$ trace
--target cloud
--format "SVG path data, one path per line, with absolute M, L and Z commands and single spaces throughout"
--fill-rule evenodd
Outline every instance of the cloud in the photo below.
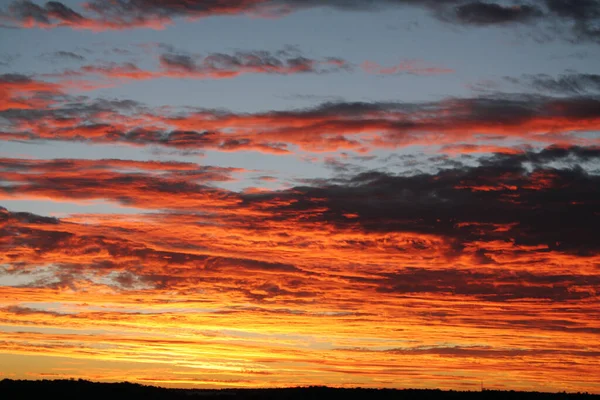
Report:
M 306 9 L 326 7 L 342 11 L 367 12 L 399 7 L 420 7 L 430 11 L 433 16 L 445 22 L 463 26 L 480 26 L 503 25 L 516 23 L 533 26 L 545 22 L 551 35 L 560 35 L 571 41 L 597 41 L 600 35 L 596 25 L 600 17 L 600 3 L 596 0 L 551 0 L 520 2 L 511 4 L 495 1 L 446 0 L 442 1 L 422 0 L 381 0 L 366 2 L 357 0 L 315 1 L 281 0 L 229 0 L 207 3 L 203 1 L 135 0 L 111 1 L 94 0 L 85 4 L 80 13 L 57 1 L 46 2 L 43 6 L 28 0 L 16 0 L 9 4 L 1 16 L 7 23 L 24 27 L 38 27 L 47 28 L 67 26 L 72 28 L 98 30 L 144 28 L 162 29 L 180 18 L 196 19 L 210 16 L 247 15 L 278 17 Z M 564 28 L 562 34 L 550 26 L 557 24 Z
M 29 307 L 26 307 L 15 305 L 11 306 L 8 306 L 1 309 L 3 311 L 9 313 L 18 315 L 45 314 L 53 315 L 57 316 L 61 314 L 55 312 L 36 309 L 33 309 Z
M 543 12 L 536 6 L 524 5 L 505 6 L 500 4 L 476 1 L 456 6 L 454 9 L 454 17 L 458 23 L 468 25 L 489 25 L 513 23 L 525 23 L 542 16 Z
M 595 18 L 600 17 L 600 3 L 595 0 L 583 0 L 579 1 L 575 0 L 545 0 L 545 3 L 551 11 L 563 17 L 567 17 L 577 19 Z
M 512 154 L 516 154 L 521 153 L 524 151 L 518 148 L 512 147 L 507 147 L 491 145 L 463 144 L 459 143 L 457 144 L 444 145 L 440 150 L 440 152 L 448 154 L 459 154 L 482 153 L 489 153 Z
M 554 77 L 547 74 L 527 75 L 521 79 L 507 78 L 510 82 L 524 85 L 543 92 L 564 95 L 584 95 L 596 92 L 600 92 L 600 75 L 595 74 L 577 73 L 567 73 Z
M 64 24 L 75 24 L 83 22 L 85 18 L 60 2 L 52 1 L 47 2 L 43 7 L 26 0 L 20 0 L 10 4 L 8 8 L 8 14 L 19 20 L 26 26 L 32 26 L 36 24 L 43 26 L 51 26 L 53 21 L 59 21 Z
M 270 111 L 251 114 L 236 113 L 210 109 L 188 109 L 184 110 L 150 109 L 138 103 L 62 98 L 49 91 L 50 96 L 36 108 L 34 104 L 11 101 L 0 114 L 6 122 L 6 127 L 0 136 L 4 140 L 35 141 L 69 141 L 91 143 L 119 143 L 135 146 L 155 146 L 185 151 L 217 150 L 226 152 L 243 151 L 255 151 L 278 154 L 285 154 L 296 148 L 312 152 L 334 151 L 338 150 L 365 153 L 378 148 L 390 149 L 418 145 L 434 145 L 457 152 L 460 144 L 505 147 L 508 140 L 518 140 L 520 146 L 575 145 L 598 145 L 597 138 L 586 136 L 587 131 L 600 129 L 600 100 L 595 96 L 498 95 L 467 98 L 452 98 L 434 102 L 410 103 L 388 102 L 360 103 L 340 102 L 324 103 L 316 107 L 282 111 Z M 29 78 L 19 77 L 12 92 L 18 90 L 33 90 L 36 96 L 40 90 L 59 90 L 56 85 L 33 81 Z M 48 101 L 52 101 L 52 109 L 45 106 Z M 472 152 L 472 148 L 462 147 L 467 152 Z
M 106 178 L 99 177 L 97 186 L 51 176 L 52 172 L 26 170 L 12 194 L 25 196 L 48 174 L 47 183 L 57 187 L 52 193 L 40 187 L 40 192 L 55 199 L 79 199 L 78 186 L 89 193 L 86 198 L 104 198 L 116 190 L 129 191 L 142 207 L 173 210 L 166 213 L 118 217 L 85 216 L 61 220 L 0 210 L 0 264 L 11 265 L 1 273 L 31 278 L 19 286 L 78 292 L 102 284 L 121 292 L 148 289 L 193 293 L 200 288 L 214 292 L 217 304 L 224 294 L 230 301 L 296 307 L 319 298 L 322 305 L 340 309 L 338 291 L 353 293 L 348 302 L 358 306 L 364 293 L 382 296 L 452 296 L 489 302 L 525 301 L 529 300 L 567 302 L 594 298 L 599 283 L 592 268 L 600 252 L 594 233 L 597 223 L 598 176 L 587 175 L 575 167 L 553 169 L 546 165 L 570 159 L 576 165 L 588 158 L 599 160 L 598 149 L 550 149 L 535 153 L 491 157 L 478 167 L 454 169 L 411 177 L 367 172 L 319 186 L 302 186 L 278 192 L 230 193 L 226 196 L 241 200 L 233 203 L 197 203 L 189 208 L 182 207 L 191 193 L 174 186 L 158 195 L 153 193 L 153 187 L 113 181 L 115 188 L 108 190 Z M 532 161 L 537 166 L 529 173 L 519 163 Z M 143 198 L 159 197 L 164 201 L 143 202 Z M 346 268 L 350 255 L 356 271 Z
M 592 238 L 598 215 L 593 211 L 599 176 L 587 174 L 579 165 L 583 162 L 600 159 L 598 148 L 549 148 L 537 153 L 505 154 L 482 160 L 480 166 L 445 169 L 435 174 L 419 174 L 412 176 L 396 176 L 379 172 L 366 172 L 318 187 L 295 188 L 289 192 L 248 195 L 248 201 L 266 201 L 271 196 L 277 196 L 282 206 L 272 209 L 287 214 L 306 214 L 307 221 L 318 223 L 324 222 L 342 227 L 349 226 L 370 232 L 411 232 L 428 235 L 441 235 L 447 238 L 455 249 L 466 249 L 470 241 L 475 241 L 484 249 L 488 243 L 491 254 L 495 252 L 494 243 L 509 243 L 526 246 L 542 246 L 546 249 L 577 253 L 581 255 L 597 254 L 600 249 Z M 559 162 L 572 166 L 557 170 L 547 165 Z M 534 171 L 527 171 L 524 163 L 533 163 Z M 316 204 L 304 199 L 321 199 Z M 321 213 L 315 211 L 322 208 L 327 211 Z M 427 243 L 414 245 L 429 247 Z
M 51 53 L 44 53 L 41 57 L 51 61 L 74 61 L 81 62 L 86 60 L 86 58 L 80 54 L 74 52 L 68 51 L 56 51 Z
M 0 67 L 6 67 L 10 66 L 13 62 L 15 60 L 21 55 L 17 54 L 0 54 Z
M 59 84 L 68 89 L 92 90 L 112 86 L 124 82 L 135 80 L 149 80 L 163 78 L 196 79 L 229 79 L 248 74 L 262 74 L 285 75 L 308 73 L 319 74 L 352 70 L 352 65 L 344 60 L 334 57 L 330 57 L 322 59 L 313 59 L 302 56 L 299 51 L 292 55 L 286 51 L 273 52 L 263 51 L 242 51 L 231 54 L 213 53 L 204 56 L 170 52 L 161 54 L 159 58 L 160 67 L 155 70 L 145 70 L 130 62 L 122 63 L 107 63 L 99 65 L 84 65 L 76 69 L 68 69 L 59 73 L 43 74 L 45 78 L 61 79 Z
M 127 29 L 126 22 L 117 20 L 113 21 L 107 19 L 87 17 L 58 1 L 48 1 L 43 6 L 28 0 L 16 0 L 9 4 L 7 8 L 0 13 L 0 19 L 20 26 L 26 28 L 38 27 L 43 28 L 70 27 L 76 29 L 87 29 L 97 31 L 109 29 Z M 139 21 L 130 27 L 140 27 L 144 26 L 148 27 L 161 28 L 163 24 L 157 24 L 156 22 L 146 23 Z
M 543 0 L 551 13 L 561 19 L 571 22 L 575 41 L 588 40 L 597 42 L 600 37 L 600 30 L 597 25 L 600 20 L 600 1 L 596 0 L 584 0 L 580 1 L 574 0 Z
M 371 171 L 278 191 L 252 193 L 223 191 L 232 202 L 189 202 L 200 186 L 171 185 L 158 193 L 154 190 L 161 181 L 154 174 L 177 174 L 199 169 L 188 163 L 144 163 L 121 160 L 76 161 L 3 159 L 0 179 L 11 188 L 13 195 L 23 199 L 37 191 L 50 198 L 64 200 L 112 198 L 116 202 L 125 192 L 135 204 L 156 212 L 136 215 L 84 215 L 58 219 L 0 210 L 0 276 L 20 282 L 4 287 L 6 307 L 0 311 L 2 323 L 78 329 L 144 330 L 141 340 L 166 329 L 196 329 L 198 325 L 231 327 L 263 333 L 281 330 L 281 320 L 290 324 L 290 336 L 280 340 L 295 342 L 297 337 L 353 323 L 352 335 L 339 334 L 334 347 L 363 347 L 377 331 L 381 336 L 371 346 L 397 349 L 401 343 L 388 341 L 401 332 L 431 347 L 450 332 L 423 332 L 413 337 L 409 320 L 418 327 L 436 324 L 436 329 L 461 326 L 461 332 L 480 329 L 481 322 L 504 338 L 515 332 L 550 335 L 546 343 L 536 340 L 532 348 L 552 350 L 557 336 L 594 331 L 589 321 L 600 283 L 595 270 L 600 254 L 596 237 L 599 176 L 584 171 L 582 165 L 600 160 L 598 148 L 550 148 L 540 151 L 480 158 L 479 165 L 447 168 L 436 173 L 407 176 Z M 382 311 L 391 312 L 404 323 L 374 329 Z M 510 344 L 501 339 L 486 341 L 497 351 L 510 357 Z M 271 350 L 268 339 L 255 338 L 252 345 Z M 446 364 L 467 354 L 445 352 Z M 61 302 L 68 309 L 46 309 L 53 302 Z M 118 171 L 136 168 L 138 180 L 130 179 L 131 173 Z M 460 336 L 453 340 L 468 346 L 469 338 Z M 432 354 L 417 348 L 410 355 Z M 573 349 L 574 360 L 587 357 Z M 12 351 L 23 351 L 31 345 L 15 346 Z M 149 345 L 134 338 L 130 345 Z M 85 293 L 86 306 L 81 305 L 80 293 Z M 71 179 L 78 169 L 81 180 Z M 141 300 L 146 314 L 138 312 Z M 268 323 L 277 316 L 278 325 Z
M 597 352 L 591 351 L 573 352 L 569 350 L 552 349 L 540 350 L 525 348 L 512 348 L 496 349 L 489 346 L 469 346 L 465 347 L 457 346 L 420 346 L 418 347 L 407 347 L 381 351 L 383 353 L 412 355 L 421 354 L 429 354 L 439 356 L 445 356 L 493 358 L 530 357 L 558 356 L 561 355 L 567 356 L 575 353 L 580 356 L 585 357 L 597 357 Z M 358 352 L 373 351 L 373 350 L 357 348 L 359 349 L 344 349 Z
M 588 277 L 576 275 L 571 276 L 563 275 L 538 275 L 527 272 L 520 272 L 516 271 L 511 273 L 479 269 L 475 272 L 456 270 L 440 270 L 432 271 L 427 269 L 409 268 L 399 272 L 391 274 L 381 283 L 377 290 L 382 293 L 406 294 L 431 293 L 445 293 L 459 296 L 463 295 L 472 296 L 489 301 L 509 301 L 519 299 L 531 299 L 555 301 L 579 300 L 595 296 L 595 289 L 600 283 L 600 278 L 594 276 Z
M 54 102 L 54 98 L 63 94 L 61 86 L 57 84 L 33 79 L 28 76 L 20 74 L 2 74 L 0 77 L 0 111 L 12 109 L 31 109 L 44 107 Z
M 141 208 L 169 210 L 185 210 L 204 209 L 223 223 L 244 226 L 252 219 L 251 227 L 262 225 L 255 218 L 260 218 L 264 223 L 309 224 L 324 224 L 335 229 L 357 229 L 361 232 L 386 234 L 408 232 L 430 238 L 407 245 L 422 250 L 438 246 L 430 237 L 442 237 L 448 247 L 443 251 L 450 255 L 456 252 L 481 251 L 470 255 L 489 264 L 507 248 L 526 246 L 531 253 L 553 251 L 589 256 L 600 252 L 593 233 L 599 216 L 595 212 L 600 177 L 583 169 L 582 165 L 600 160 L 600 150 L 596 147 L 551 147 L 538 152 L 527 151 L 517 154 L 501 154 L 480 158 L 479 165 L 446 168 L 430 174 L 398 175 L 374 171 L 367 171 L 280 191 L 238 193 L 212 187 L 208 183 L 228 180 L 235 170 L 182 163 L 135 162 L 120 160 L 83 161 L 71 160 L 34 160 L 4 159 L 0 162 L 3 197 L 15 198 L 37 196 L 61 200 L 104 199 Z M 136 168 L 146 172 L 126 172 L 123 168 Z
M 538 95 L 506 94 L 415 102 L 349 102 L 337 100 L 310 107 L 246 112 L 190 107 L 151 107 L 140 102 L 92 99 L 70 91 L 110 83 L 163 78 L 217 79 L 250 74 L 316 74 L 351 69 L 351 63 L 334 57 L 309 57 L 289 48 L 278 52 L 254 51 L 193 55 L 162 46 L 154 68 L 137 63 L 76 64 L 55 76 L 0 75 L 0 140 L 90 144 L 138 146 L 135 153 L 155 151 L 156 160 L 96 159 L 40 159 L 4 154 L 0 158 L 0 199 L 6 207 L 32 207 L 30 200 L 60 203 L 61 219 L 0 208 L 0 365 L 15 369 L 15 356 L 47 356 L 42 366 L 31 362 L 27 374 L 50 368 L 63 374 L 109 380 L 129 379 L 160 384 L 211 385 L 351 384 L 368 386 L 471 385 L 474 375 L 488 384 L 539 390 L 597 390 L 597 379 L 585 373 L 598 367 L 600 245 L 598 241 L 600 185 L 600 102 L 594 73 L 522 76 L 516 83 L 538 91 Z M 596 19 L 593 1 L 494 2 L 393 0 L 177 1 L 123 0 L 70 8 L 60 3 L 13 2 L 2 17 L 22 26 L 67 29 L 127 29 L 141 26 L 163 28 L 179 19 L 246 14 L 281 17 L 299 10 L 318 7 L 351 12 L 383 10 L 392 7 L 423 7 L 445 22 L 474 29 L 480 26 L 541 26 L 550 22 L 565 23 L 589 41 Z M 292 178 L 279 171 L 248 170 L 220 165 L 160 161 L 165 154 L 196 154 L 203 151 L 224 152 L 252 151 L 302 157 L 327 169 L 327 176 Z M 372 73 L 431 75 L 453 72 L 445 67 L 407 60 L 396 65 L 363 64 Z M 77 213 L 94 208 L 99 202 L 105 214 Z M 80 62 L 75 53 L 53 55 Z M 240 187 L 248 178 L 260 188 Z M 211 374 L 210 381 L 189 377 Z
M 452 69 L 440 67 L 429 66 L 418 61 L 412 60 L 408 60 L 391 67 L 384 67 L 374 62 L 368 61 L 364 62 L 361 66 L 364 71 L 371 74 L 389 75 L 394 74 L 400 74 L 404 73 L 414 75 L 426 75 L 424 76 L 447 74 L 456 72 Z
M 5 183 L 0 190 L 0 197 L 9 198 L 27 196 L 38 198 L 51 198 L 62 200 L 109 199 L 127 206 L 137 206 L 156 209 L 169 208 L 175 203 L 175 208 L 205 207 L 210 208 L 237 200 L 216 188 L 209 183 L 233 180 L 231 174 L 243 172 L 241 169 L 204 166 L 188 163 L 148 161 L 114 160 L 86 160 L 68 159 L 46 160 L 0 159 L 0 179 Z M 173 204 L 170 195 L 179 196 L 185 194 Z
M 216 78 L 236 76 L 245 73 L 266 73 L 283 74 L 306 73 L 317 73 L 338 67 L 343 67 L 348 64 L 340 59 L 314 60 L 300 56 L 283 58 L 266 51 L 257 51 L 253 52 L 238 52 L 233 54 L 213 53 L 196 61 L 193 57 L 182 54 L 167 53 L 160 57 L 161 66 L 171 74 L 183 77 L 203 76 Z
M 592 169 L 600 160 L 598 147 L 549 147 L 543 150 L 485 156 L 448 166 L 436 172 L 405 175 L 382 171 L 345 169 L 341 174 L 275 191 L 233 191 L 219 188 L 218 196 L 199 201 L 214 184 L 244 171 L 186 163 L 152 161 L 3 158 L 0 163 L 3 194 L 22 200 L 37 195 L 56 200 L 106 199 L 121 204 L 129 202 L 150 212 L 133 215 L 72 215 L 59 219 L 0 209 L 0 277 L 4 285 L 0 322 L 12 328 L 2 332 L 2 349 L 13 354 L 40 354 L 106 362 L 144 363 L 191 373 L 248 375 L 245 369 L 271 371 L 293 361 L 321 379 L 354 378 L 372 377 L 398 379 L 411 362 L 409 384 L 446 375 L 449 367 L 486 376 L 492 382 L 500 367 L 519 372 L 502 378 L 521 382 L 534 357 L 541 362 L 541 376 L 560 376 L 581 383 L 578 372 L 564 367 L 566 362 L 590 368 L 598 352 L 586 341 L 568 341 L 575 336 L 585 339 L 597 336 L 598 265 L 600 254 L 596 232 L 598 224 L 599 175 Z M 337 113 L 352 115 L 357 106 L 337 105 Z M 481 329 L 487 330 L 485 346 L 481 345 Z M 261 385 L 270 377 L 279 375 L 261 374 Z M 389 315 L 387 324 L 381 324 L 381 314 Z

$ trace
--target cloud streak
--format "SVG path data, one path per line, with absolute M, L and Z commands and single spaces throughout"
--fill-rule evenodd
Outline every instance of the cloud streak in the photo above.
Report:
M 88 90 L 103 87 L 113 86 L 120 82 L 150 80 L 164 78 L 193 79 L 229 79 L 248 74 L 264 74 L 281 75 L 304 74 L 321 74 L 353 69 L 351 64 L 339 58 L 331 57 L 320 60 L 307 58 L 299 54 L 293 54 L 283 51 L 273 53 L 266 51 L 248 51 L 230 54 L 214 53 L 204 56 L 179 53 L 164 53 L 159 56 L 159 62 L 160 68 L 156 70 L 145 70 L 130 62 L 124 63 L 109 63 L 101 65 L 85 65 L 78 68 L 65 70 L 59 73 L 45 74 L 45 78 L 58 78 L 66 88 L 73 87 Z M 100 82 L 88 80 L 94 78 L 100 78 Z
M 413 0 L 379 0 L 366 3 L 358 0 L 338 0 L 325 3 L 316 1 L 278 0 L 228 0 L 208 3 L 197 0 L 188 1 L 152 0 L 126 0 L 115 2 L 93 0 L 85 4 L 79 12 L 60 2 L 52 1 L 41 4 L 27 0 L 16 0 L 9 4 L 2 14 L 2 19 L 8 23 L 28 28 L 33 27 L 49 28 L 66 27 L 95 30 L 144 28 L 163 29 L 179 18 L 196 19 L 213 16 L 250 15 L 278 17 L 306 9 L 327 7 L 340 11 L 373 11 L 401 7 L 417 7 L 426 9 L 435 17 L 443 21 L 460 26 L 492 26 L 512 24 L 530 25 L 534 28 L 537 23 L 558 24 L 570 33 L 563 35 L 569 40 L 598 42 L 599 34 L 596 24 L 600 18 L 600 3 L 596 0 L 575 1 L 567 0 L 545 0 L 538 2 L 521 2 L 510 4 L 502 2 L 487 2 L 468 0 L 421 1 Z
M 466 142 L 488 141 L 519 140 L 524 144 L 543 145 L 598 145 L 597 139 L 585 136 L 587 131 L 600 129 L 600 100 L 595 96 L 554 97 L 526 95 L 505 95 L 505 96 L 450 99 L 426 103 L 325 103 L 314 108 L 249 114 L 242 114 L 206 109 L 175 113 L 149 109 L 136 102 L 76 102 L 62 101 L 51 109 L 24 109 L 12 108 L 2 111 L 1 115 L 8 123 L 8 128 L 0 136 L 3 140 L 38 141 L 68 141 L 92 143 L 120 143 L 135 146 L 160 146 L 184 150 L 253 151 L 284 154 L 295 148 L 313 152 L 344 150 L 366 152 L 378 148 L 397 148 L 415 145 L 438 145 L 456 152 L 462 148 L 471 153 L 469 147 L 459 147 Z

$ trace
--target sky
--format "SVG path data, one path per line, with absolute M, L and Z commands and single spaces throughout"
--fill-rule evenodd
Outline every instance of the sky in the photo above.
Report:
M 329 386 L 475 390 L 479 388 L 600 393 L 600 14 L 599 0 L 87 0 L 42 1 L 0 0 L 0 378 L 30 379 L 77 378 L 191 388 Z

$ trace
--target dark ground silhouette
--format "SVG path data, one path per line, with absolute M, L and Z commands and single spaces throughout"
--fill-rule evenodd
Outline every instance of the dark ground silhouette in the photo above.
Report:
M 5 379 L 0 382 L 0 399 L 12 400 L 25 399 L 80 399 L 85 400 L 100 399 L 104 400 L 135 399 L 150 400 L 167 399 L 171 400 L 216 398 L 220 400 L 314 400 L 318 399 L 333 400 L 371 399 L 376 400 L 398 399 L 437 400 L 465 399 L 469 400 L 488 399 L 551 400 L 600 399 L 600 395 L 595 395 L 584 393 L 548 393 L 486 390 L 481 392 L 471 392 L 411 389 L 397 390 L 393 389 L 333 388 L 316 386 L 281 389 L 226 389 L 216 390 L 194 389 L 171 389 L 128 383 L 99 383 L 82 380 L 17 380 Z

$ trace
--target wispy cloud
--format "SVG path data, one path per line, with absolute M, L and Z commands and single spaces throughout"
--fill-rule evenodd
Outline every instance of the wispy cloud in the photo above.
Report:
M 374 74 L 387 75 L 400 74 L 404 73 L 414 75 L 437 75 L 455 73 L 453 69 L 428 65 L 422 62 L 414 60 L 406 60 L 408 61 L 403 61 L 396 65 L 387 67 L 384 67 L 372 61 L 366 61 L 361 66 L 364 71 L 368 73 Z
M 203 17 L 233 15 L 283 16 L 303 9 L 328 7 L 341 11 L 372 11 L 400 7 L 418 7 L 428 9 L 433 16 L 443 21 L 460 26 L 493 26 L 513 24 L 529 25 L 533 28 L 539 23 L 560 24 L 562 33 L 554 29 L 549 30 L 552 35 L 560 35 L 570 40 L 597 42 L 599 37 L 597 23 L 600 16 L 600 2 L 593 0 L 575 2 L 567 0 L 545 0 L 538 2 L 522 2 L 511 4 L 497 1 L 491 2 L 460 0 L 433 1 L 397 0 L 381 0 L 366 2 L 358 0 L 338 0 L 329 2 L 286 0 L 230 0 L 207 3 L 203 1 L 131 0 L 112 2 L 93 0 L 85 4 L 79 12 L 62 3 L 54 1 L 41 4 L 27 0 L 16 0 L 9 4 L 2 13 L 2 18 L 6 23 L 24 27 L 39 27 L 43 28 L 66 27 L 95 30 L 144 28 L 163 29 L 178 18 L 198 19 Z
M 304 57 L 299 51 L 293 54 L 283 51 L 274 53 L 266 51 L 247 51 L 230 54 L 220 53 L 214 53 L 203 56 L 183 53 L 167 52 L 158 56 L 159 66 L 156 70 L 142 69 L 132 62 L 120 63 L 106 63 L 98 65 L 84 65 L 76 69 L 68 69 L 58 73 L 44 74 L 45 78 L 61 79 L 61 84 L 67 88 L 76 88 L 87 90 L 112 86 L 129 81 L 149 80 L 163 78 L 196 79 L 204 80 L 223 79 L 229 79 L 248 74 L 264 74 L 281 75 L 304 74 L 320 74 L 352 70 L 352 65 L 346 61 L 335 57 L 329 57 L 322 59 L 315 59 Z
M 526 95 L 502 95 L 494 97 L 459 98 L 425 103 L 327 103 L 308 109 L 247 114 L 239 114 L 218 110 L 202 109 L 175 113 L 151 110 L 136 102 L 59 102 L 50 109 L 33 109 L 29 103 L 24 110 L 6 109 L 0 114 L 10 123 L 2 135 L 3 140 L 34 140 L 69 141 L 93 143 L 120 143 L 135 146 L 152 146 L 170 147 L 183 150 L 256 151 L 281 154 L 288 153 L 294 147 L 313 152 L 344 150 L 366 152 L 376 148 L 395 148 L 416 145 L 434 145 L 445 146 L 463 143 L 467 140 L 491 140 L 518 139 L 527 144 L 598 145 L 597 139 L 585 135 L 586 131 L 598 129 L 600 121 L 600 101 L 594 96 L 553 97 Z M 33 87 L 37 92 L 39 84 L 45 89 L 44 83 L 38 83 Z M 31 82 L 26 77 L 18 82 Z

